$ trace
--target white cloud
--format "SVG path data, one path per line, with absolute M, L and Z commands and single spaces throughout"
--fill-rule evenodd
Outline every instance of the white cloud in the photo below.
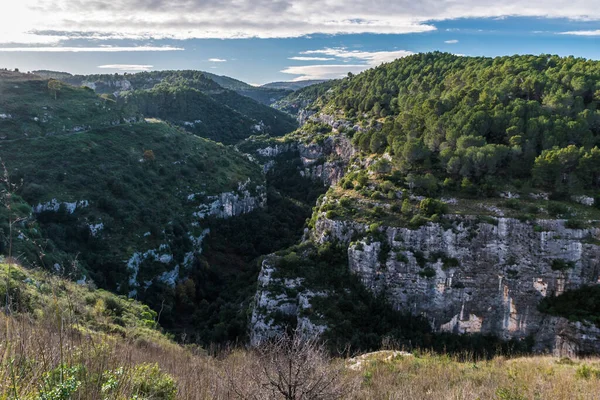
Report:
M 312 54 L 320 54 L 343 59 L 351 59 L 362 60 L 367 66 L 376 66 L 382 63 L 392 61 L 398 58 L 405 57 L 415 53 L 405 50 L 384 51 L 368 52 L 370 51 L 349 50 L 346 48 L 326 48 L 319 50 L 312 50 L 301 52 L 301 54 L 311 55 Z
M 222 62 L 226 62 L 227 60 L 225 59 L 215 58 L 211 58 L 207 60 L 210 62 L 217 62 L 221 63 Z
M 288 58 L 289 60 L 304 61 L 328 61 L 335 60 L 335 58 L 321 57 L 308 57 L 297 56 Z
M 50 47 L 0 47 L 0 52 L 149 52 L 180 51 L 184 50 L 183 48 L 166 46 L 162 47 L 143 46 L 133 47 L 114 47 L 110 46 L 88 47 Z
M 111 64 L 107 65 L 101 65 L 96 68 L 105 69 L 110 69 L 122 71 L 148 71 L 153 68 L 153 65 L 148 65 L 128 64 Z
M 447 40 L 443 42 L 445 43 L 448 44 L 454 44 L 459 43 L 459 41 L 455 39 L 451 40 Z
M 4 0 L 0 17 L 0 43 L 40 44 L 59 43 L 70 38 L 119 39 L 137 39 L 243 38 L 248 37 L 271 38 L 295 37 L 317 33 L 328 34 L 354 34 L 363 33 L 396 34 L 425 32 L 435 30 L 434 22 L 462 18 L 495 18 L 511 16 L 559 18 L 587 20 L 600 20 L 600 7 L 593 0 L 570 0 L 567 7 L 564 0 L 502 0 L 394 0 L 353 0 L 350 4 L 345 0 L 92 0 Z
M 348 72 L 359 73 L 365 70 L 396 59 L 408 56 L 415 53 L 406 50 L 380 51 L 371 52 L 367 51 L 349 50 L 346 48 L 324 48 L 326 49 L 304 51 L 300 53 L 309 55 L 314 54 L 331 56 L 327 59 L 338 59 L 348 64 L 322 65 L 290 66 L 279 72 L 300 76 L 294 79 L 294 81 L 313 79 L 334 79 L 346 76 Z
M 583 30 L 579 31 L 572 31 L 562 32 L 559 34 L 566 35 L 585 36 L 600 36 L 600 30 Z
M 342 65 L 320 65 L 298 66 L 294 66 L 288 67 L 280 71 L 280 72 L 299 76 L 293 79 L 295 81 L 318 79 L 337 79 L 345 76 L 350 72 L 355 73 L 359 73 L 369 68 L 369 66 L 363 65 L 349 65 L 346 64 Z

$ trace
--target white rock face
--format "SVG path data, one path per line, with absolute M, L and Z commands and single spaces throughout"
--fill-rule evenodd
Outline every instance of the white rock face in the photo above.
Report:
M 265 148 L 259 149 L 256 151 L 259 156 L 273 158 L 277 156 L 286 152 L 293 151 L 297 150 L 297 143 L 291 144 L 277 144 L 274 146 L 269 146 Z
M 137 294 L 137 290 L 134 288 L 140 287 L 137 279 L 139 272 L 140 266 L 144 261 L 149 260 L 166 264 L 170 264 L 173 258 L 172 254 L 165 252 L 168 250 L 168 246 L 163 244 L 157 249 L 152 249 L 145 252 L 135 252 L 127 262 L 127 267 L 130 272 L 129 285 L 132 289 L 129 294 L 129 297 L 133 297 Z M 173 285 L 177 278 L 179 269 L 177 265 L 176 267 L 177 271 L 176 276 L 173 280 Z M 170 273 L 166 273 L 165 279 L 170 277 Z M 146 289 L 149 285 L 146 281 Z
M 595 203 L 595 199 L 591 197 L 583 195 L 579 196 L 574 196 L 573 195 L 572 200 L 583 205 L 589 206 L 593 206 Z
M 179 277 L 179 265 L 176 265 L 174 269 L 168 272 L 165 272 L 158 277 L 158 280 L 174 288 Z
M 315 143 L 307 144 L 299 142 L 294 142 L 282 144 L 278 144 L 257 150 L 257 155 L 266 158 L 274 158 L 284 153 L 297 152 L 302 163 L 301 175 L 307 177 L 323 182 L 324 186 L 329 186 L 338 182 L 344 175 L 348 167 L 350 160 L 356 153 L 356 151 L 347 137 L 343 136 L 329 137 L 319 144 Z M 275 162 L 271 160 L 265 163 L 264 168 L 265 172 L 271 169 Z
M 304 168 L 301 172 L 302 175 L 313 179 L 322 181 L 325 186 L 329 186 L 337 184 L 343 177 L 347 171 L 350 160 L 356 153 L 355 149 L 352 145 L 349 139 L 344 136 L 338 136 L 336 137 L 329 137 L 321 144 L 311 144 L 307 145 L 302 143 L 298 144 L 298 149 L 302 163 Z
M 266 127 L 263 121 L 261 121 L 253 126 L 252 125 L 252 129 L 256 132 L 261 133 L 259 132 L 264 132 Z
M 97 237 L 97 235 L 104 229 L 104 225 L 103 223 L 99 223 L 97 224 L 92 224 L 88 225 L 90 230 L 90 232 L 93 237 Z
M 226 192 L 213 196 L 207 196 L 208 203 L 199 204 L 198 209 L 193 215 L 200 219 L 212 216 L 219 218 L 228 218 L 251 212 L 259 208 L 265 207 L 267 199 L 266 193 L 266 189 L 263 185 L 256 186 L 254 190 L 256 193 L 252 194 L 248 188 L 251 182 L 249 180 L 239 184 L 237 191 L 230 192 Z M 187 198 L 193 200 L 195 195 L 191 195 Z
M 382 266 L 379 242 L 360 241 L 348 247 L 349 269 L 359 276 L 367 288 L 377 292 L 385 288 L 391 301 L 396 308 L 427 316 L 436 330 L 460 333 L 493 333 L 505 339 L 523 339 L 531 334 L 537 338 L 536 348 L 541 351 L 554 351 L 555 339 L 547 339 L 542 328 L 549 316 L 537 312 L 537 306 L 543 297 L 558 295 L 564 291 L 599 282 L 600 246 L 588 243 L 587 238 L 599 236 L 600 228 L 568 229 L 562 220 L 538 220 L 531 224 L 508 218 L 497 218 L 497 225 L 479 221 L 475 218 L 457 217 L 450 229 L 444 229 L 441 224 L 430 223 L 415 230 L 404 228 L 383 228 L 390 250 Z M 561 336 L 561 343 L 569 341 L 575 349 L 588 337 L 566 337 L 557 331 L 554 336 Z M 342 232 L 349 227 L 337 221 L 316 223 L 315 237 L 320 237 L 318 230 L 330 225 L 340 224 Z M 339 234 L 340 228 L 328 227 L 329 236 L 337 240 L 346 240 L 348 233 Z M 554 260 L 573 264 L 573 268 L 561 271 L 552 269 Z M 428 277 L 422 272 L 427 269 L 436 273 L 433 277 Z M 421 262 L 414 256 L 421 253 Z M 580 333 L 586 327 L 578 327 Z M 600 351 L 599 341 L 596 351 Z
M 56 199 L 52 199 L 52 200 L 48 202 L 43 204 L 39 204 L 33 207 L 33 211 L 37 214 L 41 213 L 45 211 L 51 211 L 58 212 L 61 206 L 64 206 L 66 210 L 69 214 L 73 214 L 77 208 L 85 208 L 89 206 L 89 202 L 86 200 L 81 200 L 73 202 L 60 202 Z
M 214 196 L 205 196 L 205 193 L 196 193 L 190 194 L 185 197 L 189 202 L 208 199 L 209 203 L 201 203 L 198 207 L 198 211 L 193 213 L 191 217 L 200 219 L 210 216 L 221 218 L 227 218 L 250 212 L 266 205 L 266 189 L 262 186 L 257 186 L 255 190 L 256 194 L 252 195 L 248 188 L 252 181 L 248 180 L 239 184 L 237 191 L 224 193 Z M 167 244 L 163 244 L 157 249 L 151 249 L 144 252 L 135 252 L 127 262 L 127 267 L 130 272 L 129 285 L 132 289 L 129 297 L 136 296 L 139 285 L 138 278 L 140 265 L 147 259 L 167 265 L 172 268 L 156 277 L 156 279 L 171 286 L 175 286 L 180 277 L 181 273 L 192 266 L 195 255 L 202 253 L 202 244 L 206 236 L 210 233 L 210 229 L 204 229 L 198 234 L 188 233 L 188 237 L 192 243 L 194 250 L 185 254 L 183 262 L 176 265 L 170 248 Z M 195 227 L 201 227 L 201 221 L 193 221 L 189 224 Z M 144 282 L 146 288 L 152 284 L 152 280 Z M 151 232 L 146 232 L 143 237 L 151 237 Z
M 99 89 L 99 87 L 106 86 L 114 90 L 113 95 L 117 96 L 123 91 L 127 91 L 132 89 L 133 87 L 130 81 L 126 79 L 116 79 L 118 80 L 96 81 L 97 82 L 83 81 L 81 84 L 81 86 L 87 87 L 95 91 Z
M 522 222 L 516 219 L 499 217 L 492 222 L 468 216 L 448 216 L 444 223 L 429 223 L 417 229 L 381 227 L 379 232 L 386 238 L 384 242 L 369 237 L 366 226 L 352 221 L 328 220 L 321 214 L 312 232 L 305 237 L 318 243 L 333 241 L 347 243 L 349 269 L 358 276 L 367 288 L 376 293 L 385 293 L 394 308 L 427 318 L 435 330 L 464 334 L 480 333 L 496 335 L 504 339 L 523 340 L 531 335 L 535 338 L 535 351 L 567 354 L 600 353 L 600 329 L 592 324 L 573 323 L 563 318 L 553 317 L 539 312 L 537 306 L 543 298 L 560 294 L 567 290 L 600 283 L 600 247 L 588 239 L 600 237 L 600 228 L 568 229 L 564 220 L 538 220 L 531 222 Z M 269 285 L 260 282 L 254 314 L 277 308 L 262 297 L 271 292 L 263 288 Z M 280 291 L 275 304 L 296 304 L 297 294 L 291 297 Z M 257 331 L 263 336 L 269 336 L 269 329 L 282 329 L 264 323 Z M 562 270 L 553 267 L 556 261 L 573 266 Z M 253 315 L 253 321 L 261 321 L 261 315 Z M 273 269 L 273 263 L 266 263 L 262 267 Z M 350 242 L 356 236 L 365 238 Z M 270 275 L 265 272 L 263 280 Z
M 305 315 L 307 310 L 312 308 L 310 302 L 312 298 L 326 295 L 326 293 L 320 293 L 304 290 L 296 290 L 302 285 L 302 279 L 288 279 L 275 277 L 276 271 L 274 265 L 278 258 L 274 256 L 269 256 L 263 261 L 261 270 L 258 279 L 258 288 L 255 297 L 251 321 L 250 341 L 252 346 L 256 346 L 265 340 L 283 334 L 285 327 L 276 318 L 282 315 L 297 319 L 297 330 L 308 336 L 318 335 L 324 332 L 326 326 L 314 322 Z M 296 294 L 290 297 L 290 293 Z

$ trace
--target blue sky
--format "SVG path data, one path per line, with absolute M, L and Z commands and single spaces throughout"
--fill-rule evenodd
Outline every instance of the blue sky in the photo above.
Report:
M 547 53 L 600 59 L 600 7 L 595 7 L 591 1 L 531 0 L 526 5 L 516 0 L 505 0 L 500 6 L 488 0 L 427 0 L 420 3 L 398 0 L 393 5 L 379 0 L 359 0 L 344 2 L 340 0 L 235 0 L 96 0 L 89 2 L 74 0 L 22 0 L 0 15 L 0 67 L 17 68 L 23 70 L 48 69 L 88 74 L 170 69 L 197 69 L 234 77 L 253 84 L 262 84 L 270 81 L 331 78 L 357 72 L 412 53 L 439 50 L 463 55 L 488 56 Z M 314 10 L 323 11 L 315 17 Z

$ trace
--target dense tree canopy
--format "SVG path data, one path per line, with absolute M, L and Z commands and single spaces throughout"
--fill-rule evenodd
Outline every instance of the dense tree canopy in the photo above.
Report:
M 600 183 L 593 165 L 597 158 L 600 133 L 600 62 L 571 57 L 563 58 L 548 55 L 489 58 L 456 56 L 442 53 L 429 53 L 407 57 L 341 81 L 320 100 L 327 103 L 330 111 L 342 111 L 348 119 L 361 123 L 366 129 L 354 134 L 354 141 L 364 152 L 375 153 L 390 152 L 396 167 L 405 172 L 433 173 L 440 180 L 449 178 L 458 182 L 465 178 L 477 183 L 513 179 L 531 179 L 535 174 L 537 183 L 546 188 L 557 190 L 597 187 Z M 572 161 L 568 166 L 562 165 L 564 158 Z

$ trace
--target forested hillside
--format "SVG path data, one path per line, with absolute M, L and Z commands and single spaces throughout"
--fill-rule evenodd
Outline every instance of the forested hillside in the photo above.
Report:
M 598 353 L 597 311 L 593 304 L 576 299 L 597 297 L 597 290 L 585 288 L 598 282 L 600 167 L 600 61 L 542 55 L 491 58 L 461 57 L 441 52 L 410 56 L 341 80 L 308 87 L 288 97 L 305 123 L 295 132 L 282 138 L 255 138 L 243 146 L 268 166 L 273 158 L 299 148 L 301 164 L 298 173 L 323 182 L 329 189 L 318 201 L 301 244 L 268 257 L 263 263 L 253 318 L 253 340 L 257 342 L 294 326 L 320 333 L 338 348 L 374 349 L 388 335 L 407 347 L 424 339 L 430 347 L 489 353 L 500 348 L 488 334 L 502 341 L 514 340 L 516 348 L 560 352 L 567 348 L 575 354 Z M 303 282 L 290 293 L 289 282 Z M 392 326 L 412 327 L 395 331 Z
M 30 222 L 18 231 L 49 244 L 44 265 L 64 267 L 76 259 L 79 272 L 103 287 L 146 300 L 153 309 L 162 311 L 164 327 L 202 344 L 241 341 L 306 325 L 321 333 L 333 349 L 374 350 L 388 337 L 402 345 L 489 355 L 497 351 L 552 350 L 553 326 L 574 327 L 569 320 L 597 321 L 595 308 L 576 301 L 577 294 L 542 300 L 568 290 L 586 292 L 585 286 L 597 281 L 600 162 L 600 67 L 598 62 L 545 55 L 481 58 L 434 53 L 410 56 L 355 75 L 302 88 L 276 105 L 301 119 L 302 127 L 286 135 L 292 119 L 225 88 L 200 73 L 152 73 L 105 81 L 106 90 L 116 89 L 120 95 L 95 97 L 91 90 L 45 86 L 44 108 L 69 100 L 69 91 L 85 95 L 119 115 L 159 117 L 196 134 L 237 146 L 232 148 L 201 139 L 163 123 L 136 123 L 120 118 L 117 126 L 61 135 L 1 142 L 2 156 L 13 179 L 24 182 L 12 212 Z M 24 258 L 36 260 L 40 252 L 26 241 L 14 242 Z M 490 282 L 502 278 L 498 295 L 489 295 Z M 565 304 L 575 304 L 576 312 L 567 316 Z M 594 335 L 577 331 L 570 337 L 589 338 Z M 581 352 L 595 348 L 587 341 Z
M 480 192 L 506 185 L 528 184 L 558 193 L 578 193 L 596 189 L 599 184 L 600 153 L 596 147 L 600 136 L 600 63 L 590 60 L 543 55 L 490 58 L 460 57 L 448 54 L 434 53 L 408 57 L 344 80 L 325 97 L 325 112 L 340 113 L 364 127 L 352 137 L 353 143 L 367 153 L 389 153 L 393 164 L 403 175 L 412 174 L 422 187 L 426 182 L 452 188 L 473 187 Z M 435 180 L 425 179 L 429 172 Z
M 162 323 L 172 331 L 183 334 L 193 328 L 193 341 L 205 344 L 244 340 L 247 336 L 247 311 L 254 294 L 254 282 L 258 272 L 257 257 L 291 245 L 300 238 L 303 225 L 318 195 L 324 191 L 321 185 L 298 176 L 287 179 L 285 170 L 265 176 L 258 165 L 233 148 L 197 136 L 208 136 L 227 143 L 236 143 L 250 133 L 273 133 L 271 126 L 281 135 L 293 127 L 291 118 L 219 86 L 202 74 L 167 75 L 150 89 L 124 91 L 117 99 L 111 94 L 98 95 L 86 87 L 77 87 L 52 79 L 42 79 L 36 75 L 2 71 L 0 105 L 0 159 L 3 165 L 0 252 L 6 256 L 12 254 L 23 266 L 44 268 L 122 294 L 144 300 L 156 311 L 162 310 Z M 190 114 L 208 116 L 190 125 L 185 123 Z M 107 81 L 107 88 L 122 89 L 123 81 Z M 173 121 L 173 125 L 155 119 L 143 118 L 151 115 Z M 255 118 L 251 118 L 229 107 L 227 103 Z M 175 124 L 193 131 L 193 135 Z
M 4 71 L 0 71 L 0 139 L 5 140 L 28 138 L 50 135 L 81 132 L 90 129 L 118 125 L 126 121 L 133 122 L 142 117 L 137 111 L 119 107 L 112 98 L 104 96 L 98 96 L 91 90 L 86 88 L 74 87 L 56 80 L 45 80 L 35 75 Z
M 147 117 L 156 117 L 172 122 L 200 136 L 227 144 L 234 144 L 254 134 L 267 134 L 275 136 L 281 136 L 295 129 L 297 125 L 291 117 L 237 92 L 244 91 L 259 91 L 260 96 L 265 95 L 270 96 L 265 89 L 255 88 L 240 81 L 203 72 L 186 70 L 187 71 L 161 71 L 119 75 L 72 75 L 47 71 L 38 71 L 42 76 L 53 77 L 71 85 L 88 87 L 110 99 L 118 101 L 122 108 L 134 112 L 140 113 Z
M 301 112 L 306 111 L 312 111 L 317 109 L 318 105 L 313 103 L 320 97 L 326 94 L 328 90 L 335 86 L 339 82 L 336 80 L 330 80 L 321 82 L 315 81 L 314 85 L 309 85 L 301 88 L 290 94 L 273 104 L 273 107 L 292 115 L 296 115 Z

